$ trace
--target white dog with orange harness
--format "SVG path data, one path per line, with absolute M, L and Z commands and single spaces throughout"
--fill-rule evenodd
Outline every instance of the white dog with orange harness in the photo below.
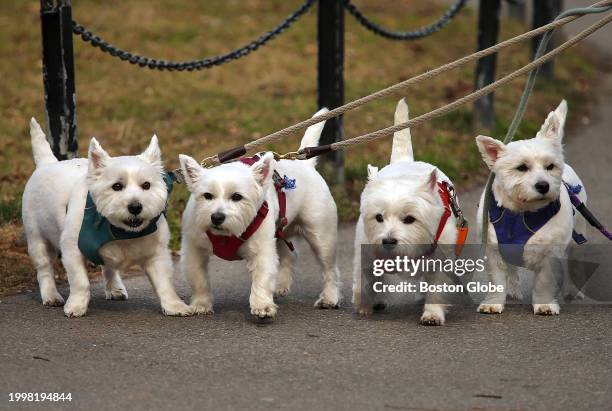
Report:
M 394 134 L 390 164 L 379 171 L 377 167 L 368 166 L 368 182 L 361 196 L 360 216 L 356 227 L 355 250 L 353 278 L 353 303 L 359 314 L 364 315 L 370 314 L 374 308 L 384 306 L 384 302 L 377 300 L 368 302 L 363 298 L 361 256 L 361 244 L 381 244 L 386 249 L 393 249 L 398 245 L 425 246 L 424 253 L 434 250 L 437 244 L 455 244 L 465 242 L 466 228 L 458 231 L 456 227 L 459 219 L 459 226 L 463 226 L 461 214 L 455 215 L 451 202 L 458 209 L 451 182 L 448 177 L 433 165 L 419 161 L 414 161 L 410 130 L 406 129 Z M 426 301 L 421 319 L 423 325 L 442 325 L 445 320 L 445 305 Z M 407 122 L 409 117 L 407 105 L 403 99 L 398 102 L 395 114 L 395 124 Z

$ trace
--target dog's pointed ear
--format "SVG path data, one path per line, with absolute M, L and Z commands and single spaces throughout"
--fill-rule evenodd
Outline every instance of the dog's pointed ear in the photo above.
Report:
M 274 157 L 271 152 L 267 152 L 255 163 L 250 167 L 252 173 L 254 178 L 259 185 L 263 187 L 271 180 L 272 168 Z
M 561 125 L 564 126 L 568 111 L 568 107 L 567 102 L 564 98 L 555 110 L 555 112 L 559 118 L 561 122 Z
M 190 192 L 197 183 L 201 177 L 204 172 L 203 168 L 196 160 L 189 156 L 183 154 L 179 154 L 179 159 L 182 173 L 184 177 L 188 189 Z
M 368 164 L 367 168 L 368 178 L 369 181 L 372 181 L 377 177 L 379 169 L 378 167 Z
M 151 139 L 149 145 L 145 151 L 138 156 L 142 159 L 153 165 L 162 165 L 161 151 L 159 145 L 157 136 L 154 134 Z
M 438 190 L 437 185 L 438 181 L 437 172 L 437 168 L 434 168 L 429 174 L 426 179 L 424 183 L 426 188 L 430 191 L 435 193 Z
M 543 124 L 540 130 L 536 135 L 537 138 L 549 139 L 554 141 L 561 142 L 563 138 L 563 132 L 568 109 L 566 100 L 562 100 L 558 107 L 554 111 L 550 112 L 547 118 Z
M 92 171 L 98 172 L 108 165 L 110 158 L 111 158 L 105 150 L 101 146 L 98 142 L 95 137 L 92 137 L 88 150 L 89 168 Z
M 492 169 L 495 163 L 499 157 L 505 149 L 504 143 L 494 138 L 482 135 L 476 136 L 476 143 L 484 161 L 490 170 Z

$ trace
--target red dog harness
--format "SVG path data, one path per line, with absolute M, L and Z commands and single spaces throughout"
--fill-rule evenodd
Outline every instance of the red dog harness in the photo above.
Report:
M 206 233 L 213 246 L 213 253 L 218 257 L 230 261 L 242 259 L 237 254 L 238 248 L 256 232 L 263 222 L 267 215 L 269 210 L 268 203 L 264 201 L 253 220 L 240 236 L 233 236 L 218 235 L 213 233 L 207 229 Z M 279 205 L 279 216 L 276 226 L 275 237 L 284 241 L 287 246 L 291 251 L 295 250 L 293 244 L 284 237 L 283 229 L 287 226 L 288 222 L 286 215 L 286 193 L 282 190 L 287 187 L 287 179 L 281 177 L 275 170 L 273 174 L 274 187 L 277 194 Z M 243 163 L 250 166 L 259 160 L 259 156 L 256 155 L 252 157 L 245 157 L 238 160 Z
M 434 240 L 432 244 L 431 252 L 433 252 L 437 246 L 439 240 L 448 219 L 452 213 L 457 219 L 457 241 L 455 245 L 455 255 L 459 256 L 465 244 L 468 233 L 468 228 L 467 223 L 456 200 L 456 196 L 454 192 L 454 188 L 444 181 L 436 183 L 438 184 L 438 191 L 444 207 L 444 211 L 439 223 Z

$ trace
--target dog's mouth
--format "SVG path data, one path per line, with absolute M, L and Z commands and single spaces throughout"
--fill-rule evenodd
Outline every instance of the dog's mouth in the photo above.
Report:
M 534 204 L 536 205 L 549 200 L 550 198 L 551 197 L 547 194 L 538 194 L 534 196 L 529 198 L 519 198 L 520 202 L 525 205 L 530 205 Z
M 144 220 L 141 218 L 137 217 L 133 217 L 122 221 L 127 226 L 131 228 L 137 228 L 143 225 Z
M 218 225 L 212 224 L 210 227 L 210 228 L 213 232 L 220 233 L 227 233 L 227 231 L 222 225 Z

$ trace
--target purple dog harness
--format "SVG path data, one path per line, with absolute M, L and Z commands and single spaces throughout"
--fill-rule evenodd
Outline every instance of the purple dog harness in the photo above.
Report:
M 553 217 L 557 214 L 561 207 L 560 198 L 554 201 L 534 212 L 513 212 L 505 208 L 498 205 L 492 192 L 489 213 L 489 219 L 495 230 L 498 242 L 500 252 L 503 258 L 507 263 L 518 266 L 524 266 L 523 258 L 524 248 L 527 241 Z M 564 182 L 573 205 L 576 207 L 575 199 L 577 199 L 579 204 L 583 205 L 576 195 L 583 189 L 580 185 L 572 186 Z M 584 244 L 587 240 L 583 235 L 573 230 L 572 235 L 574 241 L 579 244 Z

